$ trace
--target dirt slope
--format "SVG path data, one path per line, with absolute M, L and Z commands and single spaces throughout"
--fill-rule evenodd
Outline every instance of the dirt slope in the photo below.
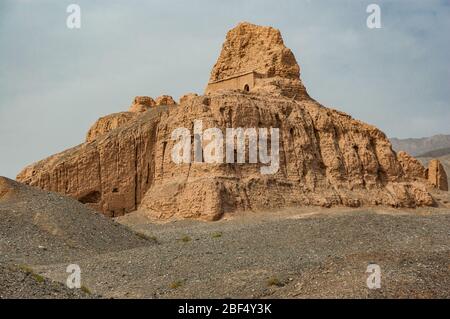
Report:
M 125 227 L 116 223 L 100 214 L 93 211 L 77 201 L 56 193 L 43 191 L 36 188 L 24 185 L 0 176 L 0 262 L 47 263 L 53 261 L 69 260 L 98 253 L 127 249 L 148 244 L 148 241 L 141 238 Z

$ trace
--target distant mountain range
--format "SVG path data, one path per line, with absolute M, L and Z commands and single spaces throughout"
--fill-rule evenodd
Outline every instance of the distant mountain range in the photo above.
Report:
M 423 138 L 410 138 L 406 139 L 390 138 L 391 142 L 395 151 L 404 151 L 408 153 L 413 156 L 420 157 L 438 157 L 450 154 L 450 135 L 435 135 L 435 136 Z M 434 154 L 431 152 L 437 152 Z
M 448 149 L 444 149 L 423 154 L 422 155 L 417 157 L 417 158 L 423 165 L 427 167 L 430 160 L 433 159 L 438 159 L 442 164 L 443 165 L 448 177 L 450 177 L 450 148 L 446 148 Z M 443 155 L 439 155 L 439 154 L 443 154 L 442 150 L 447 150 L 448 153 L 447 153 Z
M 428 162 L 432 159 L 439 159 L 443 165 L 448 175 L 450 176 L 450 135 L 437 135 L 431 137 L 421 138 L 413 139 L 415 138 L 404 139 L 390 138 L 391 142 L 395 151 L 405 151 L 418 159 L 426 166 L 428 166 Z

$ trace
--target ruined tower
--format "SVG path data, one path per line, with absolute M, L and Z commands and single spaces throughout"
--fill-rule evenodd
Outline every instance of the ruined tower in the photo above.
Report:
M 210 79 L 205 92 L 206 94 L 224 90 L 237 90 L 251 92 L 266 93 L 274 95 L 280 95 L 301 100 L 308 96 L 305 88 L 300 79 L 300 68 L 292 51 L 286 47 L 279 30 L 271 27 L 263 27 L 243 22 L 228 32 L 219 57 L 211 72 Z

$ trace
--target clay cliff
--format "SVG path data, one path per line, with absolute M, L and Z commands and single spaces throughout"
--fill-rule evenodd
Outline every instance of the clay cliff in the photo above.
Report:
M 355 119 L 344 113 L 323 106 L 309 97 L 300 79 L 300 69 L 292 52 L 286 48 L 278 30 L 242 23 L 229 32 L 218 60 L 211 74 L 211 80 L 226 78 L 240 72 L 253 71 L 263 74 L 263 82 L 249 92 L 238 90 L 223 90 L 200 96 L 190 94 L 183 97 L 178 105 L 166 96 L 159 101 L 167 105 L 153 105 L 137 112 L 128 112 L 110 116 L 94 125 L 85 143 L 31 165 L 18 174 L 18 180 L 41 188 L 69 195 L 109 216 L 119 216 L 139 209 L 156 218 L 198 218 L 217 221 L 223 214 L 243 210 L 255 210 L 294 205 L 344 206 L 383 205 L 395 207 L 413 207 L 434 204 L 425 168 L 416 160 L 405 153 L 396 154 L 385 134 L 376 128 Z M 262 163 L 196 163 L 176 164 L 171 155 L 177 140 L 172 139 L 172 132 L 178 128 L 188 128 L 192 133 L 195 120 L 202 120 L 203 129 L 218 128 L 223 132 L 228 128 L 279 128 L 279 170 L 274 174 L 261 174 Z
M 450 148 L 450 135 L 436 135 L 431 137 L 419 138 L 412 138 L 404 139 L 392 138 L 390 139 L 393 146 L 394 150 L 399 151 L 404 151 L 414 156 L 421 157 L 429 157 L 426 153 L 443 150 L 443 149 Z M 437 154 L 432 156 L 441 156 L 449 153 L 447 152 L 444 154 Z
M 281 95 L 295 99 L 310 99 L 300 78 L 300 68 L 294 55 L 290 49 L 285 46 L 283 39 L 279 30 L 269 27 L 258 26 L 244 22 L 239 25 L 228 32 L 219 57 L 211 72 L 209 83 L 215 82 L 229 78 L 233 76 L 250 72 L 254 72 L 258 80 L 253 91 L 263 94 L 277 95 Z

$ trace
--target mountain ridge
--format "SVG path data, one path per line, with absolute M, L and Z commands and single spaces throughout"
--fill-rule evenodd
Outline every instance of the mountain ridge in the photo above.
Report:
M 404 139 L 396 138 L 389 138 L 395 151 L 404 151 L 408 153 L 413 156 L 418 156 L 425 153 L 445 148 L 450 148 L 450 135 L 444 134 L 440 134 L 429 137 L 417 138 L 408 138 Z

